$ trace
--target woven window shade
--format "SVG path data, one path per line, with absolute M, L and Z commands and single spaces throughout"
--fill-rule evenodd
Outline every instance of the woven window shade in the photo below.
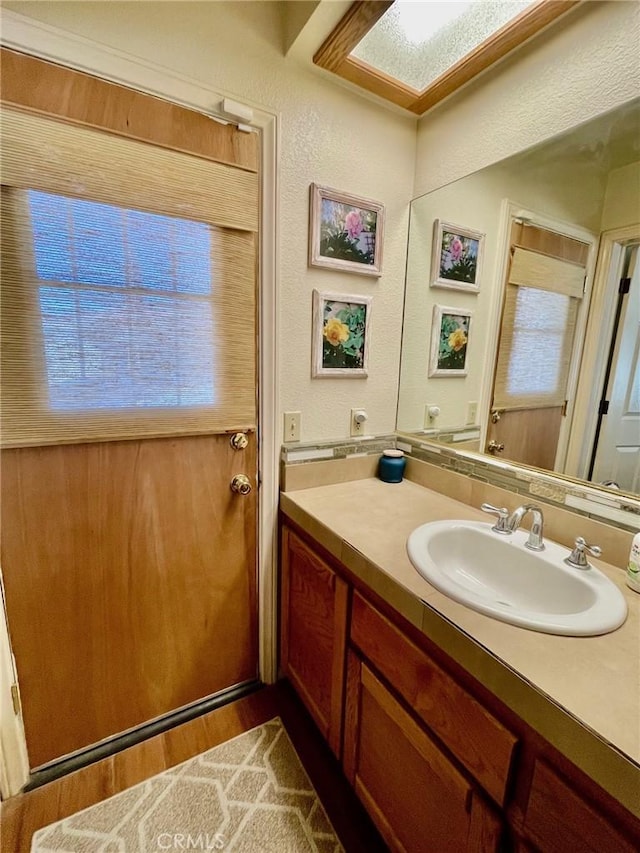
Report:
M 583 296 L 585 276 L 585 267 L 580 264 L 564 260 L 538 252 L 516 246 L 513 252 L 509 275 L 509 283 L 560 293 L 579 299 Z
M 493 403 L 494 407 L 505 409 L 535 408 L 561 406 L 565 400 L 579 301 L 583 294 L 585 271 L 584 266 L 517 247 L 513 253 L 503 312 L 500 347 L 497 361 Z
M 255 428 L 255 300 L 258 181 L 254 173 L 94 131 L 4 109 L 2 116 L 2 446 L 19 446 L 215 432 Z

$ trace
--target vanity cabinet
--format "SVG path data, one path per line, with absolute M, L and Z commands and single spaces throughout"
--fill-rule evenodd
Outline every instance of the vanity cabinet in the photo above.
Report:
M 354 596 L 350 629 L 350 641 L 387 681 L 404 701 L 455 758 L 499 805 L 505 804 L 507 790 L 517 739 L 506 727 L 424 651 L 411 642 L 400 630 L 356 592 Z
M 342 732 L 343 694 L 349 586 L 316 552 L 312 550 L 289 528 L 285 526 L 282 533 L 280 642 L 280 666 L 299 694 L 334 753 L 339 756 Z
M 296 533 L 287 522 L 282 526 L 281 595 L 281 667 L 316 721 L 350 781 L 390 848 L 396 851 L 539 851 L 551 853 L 624 853 L 640 849 L 640 821 L 609 796 L 437 647 L 416 631 L 304 532 Z
M 343 765 L 345 773 L 391 850 L 412 852 L 422 850 L 446 853 L 453 851 L 495 851 L 498 847 L 501 831 L 501 821 L 470 781 L 448 758 L 428 733 L 405 709 L 391 690 L 384 685 L 354 651 L 350 651 L 348 659 Z

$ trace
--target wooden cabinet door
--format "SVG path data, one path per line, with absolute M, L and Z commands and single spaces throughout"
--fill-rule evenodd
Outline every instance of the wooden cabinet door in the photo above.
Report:
M 430 737 L 359 658 L 355 653 L 349 651 L 343 764 L 347 776 L 391 849 L 408 853 L 425 849 L 433 853 L 457 851 L 495 851 L 499 846 L 500 822 L 464 775 L 449 760 Z
M 347 620 L 348 586 L 330 567 L 289 529 L 284 526 L 282 543 L 281 632 L 280 664 L 283 672 L 290 680 L 304 702 L 334 753 L 339 757 L 341 742 Z
M 538 759 L 535 764 L 530 793 L 525 816 L 525 833 L 540 849 L 552 853 L 629 853 L 640 849 L 640 821 L 626 828 L 615 825 L 599 809 L 596 804 L 588 801 L 545 762 Z

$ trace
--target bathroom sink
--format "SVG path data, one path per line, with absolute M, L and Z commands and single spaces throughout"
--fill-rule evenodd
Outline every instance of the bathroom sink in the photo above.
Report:
M 598 635 L 613 631 L 622 625 L 627 616 L 627 607 L 622 593 L 602 572 L 591 566 L 581 569 L 571 567 L 562 562 L 571 550 L 547 540 L 543 552 L 533 552 L 524 547 L 529 531 L 518 530 L 507 536 L 493 532 L 491 523 L 460 521 L 439 521 L 425 524 L 415 529 L 407 539 L 407 549 L 410 560 L 421 576 L 437 589 L 454 600 L 493 618 L 540 632 L 576 636 Z

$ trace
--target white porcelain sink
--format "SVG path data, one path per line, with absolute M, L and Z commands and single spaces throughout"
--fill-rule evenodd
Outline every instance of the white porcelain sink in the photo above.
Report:
M 562 562 L 571 550 L 546 539 L 544 552 L 534 552 L 524 547 L 529 531 L 519 530 L 508 536 L 493 532 L 490 523 L 459 521 L 442 521 L 424 524 L 413 531 L 407 541 L 408 555 L 415 568 L 430 584 L 454 600 L 491 617 L 540 632 L 576 636 L 596 635 L 611 632 L 622 625 L 627 616 L 627 605 L 621 592 L 605 575 L 594 567 L 583 569 L 573 568 Z

